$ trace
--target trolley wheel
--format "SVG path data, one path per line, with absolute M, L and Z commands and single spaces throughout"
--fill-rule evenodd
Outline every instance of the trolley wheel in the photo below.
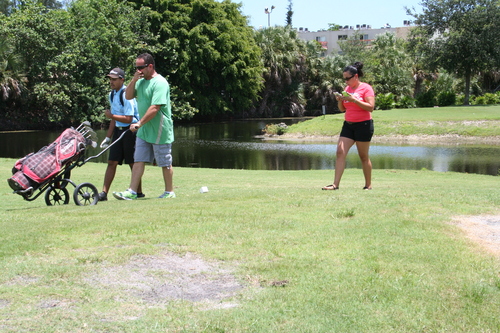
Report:
M 66 204 L 68 204 L 70 199 L 69 193 L 67 189 L 65 187 L 61 188 L 55 188 L 51 186 L 50 185 L 46 192 L 45 197 L 45 201 L 48 206 Z
M 98 200 L 99 200 L 97 187 L 90 183 L 83 183 L 76 186 L 73 194 L 73 198 L 76 205 L 82 206 L 93 205 L 97 204 Z

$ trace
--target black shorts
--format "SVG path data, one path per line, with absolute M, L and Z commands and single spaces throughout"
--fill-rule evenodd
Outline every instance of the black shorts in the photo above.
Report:
M 115 144 L 110 148 L 108 160 L 113 161 L 118 161 L 119 166 L 120 164 L 121 166 L 124 160 L 125 164 L 129 164 L 134 163 L 134 154 L 135 148 L 136 132 L 127 131 L 120 141 Z M 112 142 L 115 142 L 122 134 L 122 133 L 128 129 L 126 128 L 119 129 L 117 126 L 114 130 L 113 135 Z
M 374 128 L 373 119 L 365 121 L 359 122 L 350 122 L 344 121 L 344 123 L 340 135 L 341 137 L 345 137 L 351 139 L 355 141 L 364 142 L 370 142 L 374 133 Z

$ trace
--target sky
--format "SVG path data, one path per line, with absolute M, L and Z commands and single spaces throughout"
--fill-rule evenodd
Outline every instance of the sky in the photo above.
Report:
M 355 27 L 358 24 L 363 24 L 370 25 L 374 28 L 379 28 L 388 23 L 393 27 L 402 27 L 404 20 L 412 20 L 411 16 L 406 15 L 405 6 L 410 8 L 414 7 L 420 14 L 421 10 L 421 0 L 363 0 L 353 1 L 345 0 L 341 1 L 337 0 L 292 0 L 292 11 L 293 9 L 292 23 L 293 27 L 297 28 L 301 27 L 306 28 L 310 31 L 315 31 L 323 29 L 328 29 L 328 23 L 334 23 L 343 26 L 347 25 Z M 269 17 L 271 27 L 276 25 L 283 26 L 286 24 L 286 17 L 289 4 L 289 0 L 232 0 L 232 2 L 243 4 L 240 9 L 245 16 L 249 17 L 249 24 L 257 29 L 261 27 L 267 27 Z M 276 6 L 269 16 L 265 12 L 265 8 L 271 8 L 271 6 Z

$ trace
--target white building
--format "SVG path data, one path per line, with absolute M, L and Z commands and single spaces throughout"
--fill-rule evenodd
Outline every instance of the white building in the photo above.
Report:
M 394 33 L 398 38 L 406 38 L 408 35 L 411 28 L 410 21 L 403 21 L 404 26 L 402 27 L 393 28 L 389 25 L 387 25 L 378 29 L 373 29 L 370 25 L 362 24 L 358 24 L 354 26 L 343 26 L 340 30 L 334 31 L 323 30 L 314 32 L 310 31 L 306 28 L 299 28 L 298 31 L 299 38 L 307 41 L 314 40 L 318 41 L 323 46 L 324 52 L 323 56 L 327 56 L 333 53 L 341 53 L 341 50 L 337 41 L 345 40 L 358 33 L 360 39 L 369 44 L 375 39 L 377 35 L 384 34 L 388 32 Z

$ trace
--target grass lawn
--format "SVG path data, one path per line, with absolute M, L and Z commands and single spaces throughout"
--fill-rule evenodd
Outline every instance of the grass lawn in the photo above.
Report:
M 6 183 L 15 159 L 0 159 L 0 175 L 4 182 L 0 190 L 0 332 L 393 332 L 500 332 L 500 259 L 468 239 L 462 230 L 451 222 L 455 216 L 500 214 L 500 195 L 498 177 L 470 174 L 393 170 L 373 170 L 373 191 L 362 191 L 363 179 L 361 170 L 347 168 L 339 191 L 321 191 L 321 187 L 331 182 L 334 171 L 264 171 L 176 168 L 174 176 L 177 198 L 170 200 L 154 199 L 163 191 L 159 168 L 148 166 L 142 182 L 147 198 L 130 202 L 111 199 L 94 206 L 81 207 L 74 204 L 47 207 L 42 197 L 30 203 L 13 194 Z M 139 259 L 149 262 L 163 258 L 166 253 L 176 253 L 181 259 L 193 256 L 228 272 L 242 286 L 230 298 L 220 297 L 211 301 L 161 298 L 160 291 L 169 286 L 178 287 L 180 293 L 190 286 L 178 286 L 161 264 L 145 272 Z M 75 183 L 91 182 L 100 189 L 106 164 L 88 163 L 72 172 Z M 112 190 L 125 190 L 129 180 L 128 167 L 120 167 Z M 145 285 L 154 279 L 161 282 L 145 294 Z M 196 288 L 204 289 L 211 278 L 207 275 Z M 199 193 L 200 186 L 208 186 L 209 193 Z M 143 281 L 133 280 L 140 271 Z M 195 274 L 187 268 L 185 275 Z
M 481 106 L 428 108 L 410 109 L 375 110 L 372 115 L 375 126 L 375 136 L 416 135 L 457 135 L 466 137 L 470 136 L 479 137 L 500 136 L 500 105 L 487 105 Z M 344 113 L 317 117 L 313 119 L 290 126 L 288 133 L 294 135 L 300 134 L 307 136 L 335 136 L 339 134 L 344 120 Z

